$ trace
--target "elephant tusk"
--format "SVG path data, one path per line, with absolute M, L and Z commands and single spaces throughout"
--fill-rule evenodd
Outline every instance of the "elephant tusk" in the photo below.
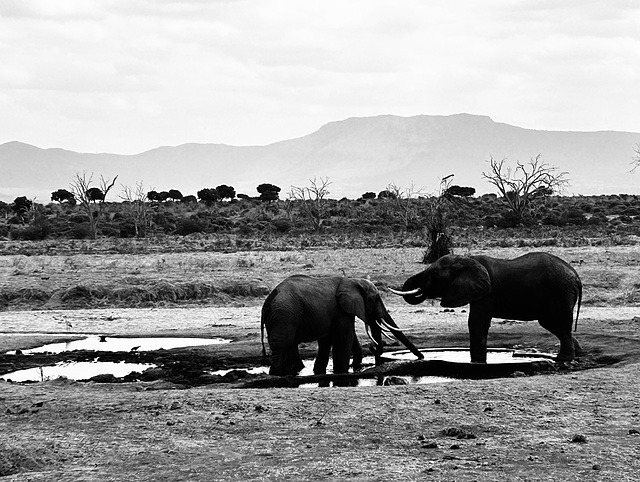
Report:
M 404 291 L 396 290 L 391 288 L 387 288 L 389 291 L 397 295 L 402 296 L 415 295 L 420 293 L 422 289 L 418 288 L 408 291 Z
M 386 336 L 388 339 L 393 340 L 389 335 L 389 333 L 392 333 L 388 328 L 381 324 L 381 320 L 375 320 L 376 324 L 380 329 L 382 334 Z
M 390 331 L 395 334 L 396 333 L 402 333 L 402 331 L 398 328 L 392 326 L 387 323 L 384 319 L 380 319 L 379 322 Z M 383 328 L 381 325 L 381 329 Z
M 385 337 L 391 341 L 395 341 L 394 340 L 388 333 L 388 331 L 389 330 L 385 329 L 379 322 L 377 323 L 381 330 L 381 332 Z
M 365 330 L 367 335 L 371 341 L 375 346 L 378 346 L 378 344 L 373 337 L 370 331 L 370 330 L 369 326 L 365 323 Z

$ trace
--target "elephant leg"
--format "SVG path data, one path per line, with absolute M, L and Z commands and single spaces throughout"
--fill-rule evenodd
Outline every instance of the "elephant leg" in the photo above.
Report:
M 353 359 L 352 364 L 354 371 L 356 371 L 362 368 L 363 352 L 362 347 L 357 336 L 356 336 L 354 332 L 354 336 L 352 346 L 352 357 Z
M 314 363 L 314 374 L 326 374 L 326 370 L 328 363 L 331 350 L 331 341 L 329 337 L 325 337 L 318 339 L 318 350 L 315 362 Z
M 291 374 L 296 375 L 304 368 L 304 364 L 301 359 L 299 352 L 298 345 L 296 344 L 292 347 L 290 359 Z
M 354 339 L 355 331 L 353 327 L 349 327 L 345 330 L 341 330 L 336 334 L 332 338 L 333 364 L 333 372 L 337 374 L 342 373 L 347 373 L 349 369 L 349 362 L 352 350 Z
M 571 315 L 569 315 L 568 322 L 564 321 L 568 318 L 564 317 L 562 321 L 557 318 L 542 318 L 539 320 L 539 324 L 548 331 L 558 338 L 560 342 L 560 349 L 556 359 L 557 361 L 568 362 L 572 361 L 575 357 L 576 353 L 576 346 L 574 343 L 574 339 L 571 334 L 571 328 L 572 322 Z M 578 350 L 582 350 L 579 345 L 576 340 Z
M 486 363 L 487 355 L 487 347 L 488 333 L 491 322 L 491 316 L 480 314 L 472 306 L 469 313 L 468 325 L 470 340 L 470 354 L 472 363 Z

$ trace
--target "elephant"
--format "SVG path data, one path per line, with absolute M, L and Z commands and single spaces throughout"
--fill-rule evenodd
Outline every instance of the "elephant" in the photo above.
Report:
M 526 321 L 538 320 L 539 324 L 558 338 L 560 342 L 560 349 L 556 361 L 571 361 L 582 352 L 579 342 L 572 336 L 573 311 L 577 302 L 576 329 L 582 300 L 582 281 L 573 267 L 559 257 L 543 252 L 532 252 L 511 260 L 499 259 L 483 255 L 471 256 L 445 255 L 429 265 L 427 269 L 408 278 L 400 290 L 389 289 L 394 293 L 402 296 L 407 303 L 418 304 L 427 299 L 441 299 L 441 307 L 452 308 L 470 305 L 468 321 L 471 362 L 486 363 L 488 331 L 493 317 Z
M 261 314 L 261 325 L 263 352 L 265 356 L 264 333 L 265 327 L 271 352 L 269 374 L 278 376 L 295 375 L 303 368 L 298 349 L 299 343 L 317 340 L 318 348 L 313 370 L 315 374 L 325 374 L 330 354 L 332 352 L 333 370 L 336 374 L 348 372 L 350 355 L 352 354 L 356 365 L 362 362 L 362 351 L 355 332 L 355 316 L 364 321 L 367 333 L 374 345 L 374 354 L 378 363 L 383 350 L 382 333 L 390 332 L 419 358 L 423 358 L 422 354 L 400 330 L 388 312 L 375 285 L 370 280 L 349 278 L 342 276 L 318 276 L 294 275 L 285 279 L 273 289 L 264 302 Z

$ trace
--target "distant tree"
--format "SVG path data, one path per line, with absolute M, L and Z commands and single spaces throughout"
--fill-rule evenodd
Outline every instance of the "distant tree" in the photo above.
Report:
M 640 143 L 637 143 L 635 147 L 633 148 L 634 154 L 632 158 L 632 164 L 633 166 L 632 171 L 633 171 L 639 167 L 640 167 Z
M 441 179 L 440 186 L 438 194 L 427 199 L 427 204 L 428 210 L 425 225 L 428 238 L 428 246 L 423 258 L 423 263 L 431 263 L 443 256 L 452 253 L 453 247 L 453 241 L 450 231 L 449 222 L 447 218 L 447 213 L 450 203 L 455 202 L 455 197 L 448 193 L 454 175 L 449 175 Z
M 381 198 L 387 204 L 391 207 L 391 209 L 400 220 L 406 230 L 411 225 L 416 225 L 419 219 L 417 208 L 417 204 L 415 198 L 421 196 L 422 192 L 418 190 L 412 185 L 408 188 L 403 188 L 391 183 L 384 192 L 389 193 Z
M 136 184 L 135 190 L 128 187 L 123 187 L 123 194 L 120 198 L 124 201 L 123 206 L 125 211 L 133 224 L 136 238 L 145 238 L 152 222 L 147 202 L 148 194 L 156 191 L 150 191 L 146 195 L 142 182 Z
M 281 190 L 281 188 L 275 185 L 267 183 L 263 183 L 256 187 L 257 190 L 260 195 L 260 200 L 264 202 L 268 202 L 277 201 L 279 198 L 279 193 Z
M 165 202 L 170 196 L 168 191 L 162 191 L 157 194 L 157 200 L 160 202 Z
M 367 192 L 363 194 L 362 194 L 361 198 L 366 200 L 369 199 L 375 199 L 376 197 L 376 196 L 375 192 Z
M 100 181 L 100 188 L 92 187 L 93 178 L 92 174 L 88 176 L 86 172 L 80 173 L 76 172 L 75 176 L 70 185 L 72 192 L 88 219 L 90 227 L 90 232 L 93 239 L 97 238 L 98 227 L 101 220 L 101 216 L 104 210 L 105 202 L 107 194 L 114 186 L 118 176 L 114 176 L 113 182 L 101 176 Z
M 241 193 L 240 193 L 235 196 L 239 199 L 247 200 L 249 200 L 252 198 L 249 195 Z
M 174 189 L 170 189 L 168 192 L 168 198 L 174 200 L 174 201 L 178 201 L 183 199 L 183 197 L 182 193 L 178 190 Z
M 95 187 L 91 187 L 86 191 L 86 195 L 88 199 L 92 202 L 104 201 L 105 199 L 105 195 L 103 191 L 99 188 Z
M 329 193 L 328 186 L 331 184 L 328 177 L 317 181 L 315 177 L 310 183 L 310 187 L 302 187 L 292 186 L 289 195 L 289 200 L 297 205 L 300 214 L 310 225 L 314 231 L 320 231 L 326 215 L 326 199 Z
M 232 200 L 236 195 L 235 189 L 231 186 L 225 185 L 221 185 L 216 187 L 216 191 L 220 199 L 223 200 L 227 199 Z
M 387 189 L 378 193 L 378 199 L 393 199 L 394 193 Z
M 71 205 L 75 205 L 76 201 L 75 196 L 69 191 L 65 189 L 59 189 L 51 193 L 51 201 L 62 203 L 66 202 Z
M 196 196 L 192 195 L 187 195 L 182 197 L 182 202 L 188 204 L 193 204 L 197 203 L 197 199 Z
M 15 214 L 22 224 L 25 224 L 29 213 L 33 206 L 33 201 L 24 196 L 22 196 L 14 199 L 14 200 L 11 206 L 11 209 Z
M 147 199 L 150 201 L 155 202 L 159 202 L 160 200 L 158 191 L 152 190 L 147 193 Z
M 482 173 L 483 177 L 490 183 L 494 185 L 502 196 L 501 200 L 514 217 L 515 223 L 524 223 L 535 214 L 536 200 L 543 198 L 557 192 L 561 192 L 569 183 L 566 172 L 557 172 L 557 168 L 542 162 L 539 154 L 526 165 L 517 160 L 515 170 L 505 166 L 505 159 L 497 161 L 490 157 L 490 171 Z
M 474 195 L 476 191 L 474 187 L 466 187 L 455 185 L 448 187 L 445 194 L 453 196 L 470 197 Z
M 215 188 L 205 188 L 197 192 L 197 197 L 203 202 L 208 205 L 211 205 L 220 199 L 220 198 Z

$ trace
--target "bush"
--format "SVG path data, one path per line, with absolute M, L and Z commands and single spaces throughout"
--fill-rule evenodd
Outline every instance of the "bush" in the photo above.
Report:
M 289 220 L 285 219 L 275 219 L 271 224 L 275 229 L 276 231 L 280 233 L 284 233 L 288 232 L 293 228 L 292 224 Z
M 39 217 L 30 225 L 12 232 L 12 238 L 19 240 L 31 241 L 42 240 L 47 238 L 51 232 L 51 225 L 47 219 L 43 217 Z
M 88 222 L 80 223 L 72 226 L 68 233 L 69 237 L 73 239 L 87 239 L 92 238 L 91 228 Z
M 175 230 L 175 234 L 184 236 L 190 234 L 204 232 L 206 227 L 200 220 L 192 218 L 182 219 L 177 222 Z

